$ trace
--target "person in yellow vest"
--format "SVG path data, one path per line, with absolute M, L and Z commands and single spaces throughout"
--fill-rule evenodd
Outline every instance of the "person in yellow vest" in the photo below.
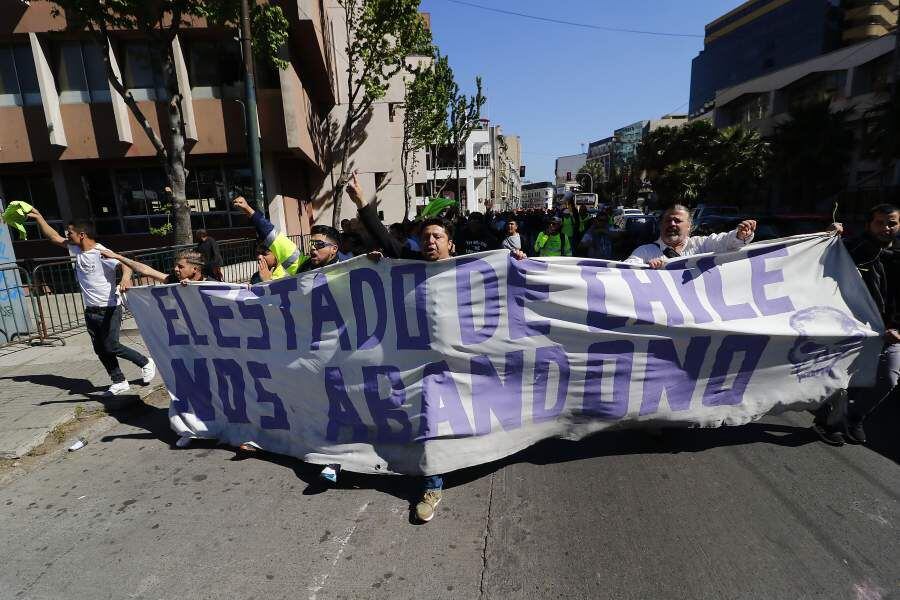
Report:
M 257 231 L 260 242 L 259 249 L 259 273 L 261 281 L 275 280 L 331 264 L 338 261 L 339 234 L 334 228 L 322 225 L 316 225 L 311 230 L 309 255 L 304 254 L 290 238 L 276 231 L 275 227 L 262 214 L 251 207 L 245 198 L 239 196 L 233 200 L 234 207 L 245 213 L 250 219 Z
M 539 233 L 536 239 L 534 247 L 535 255 L 541 257 L 564 256 L 572 256 L 571 240 L 561 231 L 561 224 L 562 220 L 556 216 L 549 217 L 549 219 L 545 230 Z

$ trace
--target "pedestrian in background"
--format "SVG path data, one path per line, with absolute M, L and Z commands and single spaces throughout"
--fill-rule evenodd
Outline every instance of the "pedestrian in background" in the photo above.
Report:
M 510 218 L 505 225 L 506 236 L 504 239 L 502 244 L 503 248 L 513 251 L 522 251 L 522 242 L 520 234 L 518 232 L 518 226 L 516 221 Z
M 203 257 L 204 263 L 204 274 L 209 277 L 218 281 L 223 281 L 222 270 L 223 262 L 217 241 L 208 234 L 207 230 L 199 228 L 196 232 L 196 237 L 198 241 L 197 250 Z

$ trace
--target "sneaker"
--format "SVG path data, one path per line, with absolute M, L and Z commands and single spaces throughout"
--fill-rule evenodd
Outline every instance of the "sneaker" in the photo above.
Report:
M 433 519 L 437 505 L 439 504 L 442 498 L 442 492 L 439 488 L 434 490 L 426 490 L 421 499 L 416 506 L 416 517 L 422 522 L 428 522 Z
M 854 444 L 865 444 L 867 440 L 865 432 L 862 423 L 861 422 L 854 424 L 849 424 L 845 433 L 845 440 Z
M 819 436 L 824 443 L 838 447 L 844 445 L 844 440 L 842 434 L 838 431 L 829 429 L 818 423 L 814 423 L 812 426 L 813 431 Z
M 192 438 L 188 436 L 181 436 L 176 442 L 176 447 L 181 448 L 186 448 L 192 443 Z
M 154 378 L 156 374 L 156 369 L 155 362 L 150 358 L 149 361 L 145 366 L 141 368 L 142 381 L 145 385 L 150 383 Z
M 103 395 L 110 396 L 114 396 L 124 394 L 130 390 L 130 384 L 126 381 L 121 382 L 113 383 Z

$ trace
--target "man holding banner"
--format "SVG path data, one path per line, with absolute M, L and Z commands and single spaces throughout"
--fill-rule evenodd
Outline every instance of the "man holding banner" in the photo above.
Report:
M 636 264 L 646 264 L 655 269 L 661 269 L 669 259 L 691 256 L 698 254 L 724 252 L 737 250 L 753 241 L 757 221 L 749 220 L 742 221 L 735 230 L 725 233 L 692 237 L 690 233 L 692 224 L 689 210 L 684 206 L 676 204 L 668 208 L 660 217 L 660 239 L 655 242 L 637 247 L 624 262 Z
M 864 232 L 859 236 L 847 242 L 846 246 L 863 280 L 883 319 L 886 329 L 883 338 L 883 348 L 879 357 L 876 385 L 870 388 L 851 387 L 847 392 L 847 403 L 846 407 L 827 402 L 817 411 L 813 428 L 823 441 L 833 446 L 842 446 L 845 440 L 855 444 L 865 444 L 867 440 L 863 424 L 868 416 L 893 392 L 900 378 L 900 290 L 896 279 L 900 274 L 900 257 L 891 248 L 900 231 L 900 209 L 893 205 L 881 204 L 870 209 Z M 841 223 L 835 223 L 832 227 L 839 234 L 843 232 Z
M 392 236 L 389 231 L 378 218 L 375 205 L 365 201 L 361 185 L 355 173 L 346 187 L 348 194 L 358 208 L 358 218 L 368 233 L 383 249 L 386 256 L 393 258 L 403 258 L 416 260 L 435 261 L 447 259 L 451 256 L 451 242 L 453 234 L 451 225 L 438 217 L 428 218 L 423 223 L 420 236 L 421 252 L 415 252 Z M 443 475 L 432 475 L 425 478 L 421 497 L 415 508 L 417 518 L 422 522 L 428 522 L 434 518 L 436 506 L 442 501 Z M 369 256 L 378 257 L 377 253 Z

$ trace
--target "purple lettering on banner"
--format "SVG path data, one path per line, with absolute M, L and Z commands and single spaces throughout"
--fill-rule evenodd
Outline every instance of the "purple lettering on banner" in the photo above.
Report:
M 405 387 L 397 367 L 385 365 L 367 366 L 362 367 L 364 393 L 370 413 L 377 428 L 376 441 L 380 443 L 410 443 L 412 435 L 412 425 L 406 412 L 403 407 L 406 402 Z M 386 398 L 382 398 L 379 389 L 379 377 L 386 377 L 391 386 L 391 394 Z M 400 426 L 400 431 L 393 431 L 388 421 L 396 421 Z
M 634 344 L 626 340 L 615 340 L 592 344 L 588 349 L 588 354 L 583 403 L 584 412 L 604 420 L 619 420 L 627 414 L 629 399 L 629 390 L 633 364 Z M 603 401 L 601 387 L 603 375 L 603 365 L 609 361 L 614 361 L 613 392 L 611 401 Z
M 473 435 L 473 430 L 462 404 L 456 385 L 445 361 L 426 364 L 422 381 L 422 413 L 419 434 L 415 441 L 419 442 L 438 437 L 439 424 L 443 422 L 449 422 L 453 435 L 458 437 L 469 436 Z
M 427 273 L 425 264 L 414 263 L 396 266 L 391 268 L 392 294 L 394 309 L 394 314 L 397 330 L 397 350 L 430 350 L 430 338 L 426 308 Z M 418 332 L 415 336 L 411 335 L 406 310 L 406 290 L 403 278 L 408 275 L 412 275 L 414 282 L 414 303 Z
M 286 350 L 296 350 L 298 347 L 295 322 L 291 313 L 291 304 L 290 293 L 297 291 L 298 279 L 295 277 L 286 277 L 275 281 L 268 286 L 272 295 L 277 295 L 281 298 L 279 306 L 284 322 L 284 327 L 286 339 Z
M 217 375 L 218 391 L 222 404 L 224 414 L 230 423 L 249 423 L 246 406 L 244 377 L 241 365 L 232 359 L 212 359 L 213 367 Z M 233 402 L 229 402 L 229 387 L 231 392 L 230 396 Z
M 703 406 L 723 406 L 740 404 L 750 380 L 770 339 L 768 336 L 756 335 L 731 335 L 724 338 L 716 354 L 714 363 L 703 398 Z M 744 352 L 744 357 L 730 389 L 725 389 L 724 384 L 734 357 L 738 352 Z
M 312 336 L 310 350 L 319 350 L 325 322 L 334 322 L 341 349 L 347 351 L 351 349 L 350 341 L 345 322 L 341 314 L 336 300 L 329 287 L 327 277 L 322 273 L 318 273 L 315 277 L 311 295 Z
M 263 307 L 258 304 L 251 304 L 244 301 L 237 301 L 238 309 L 243 319 L 250 320 L 255 320 L 259 322 L 261 333 L 260 337 L 247 337 L 247 349 L 252 349 L 267 350 L 271 348 L 268 323 L 265 317 L 265 313 Z M 264 288 L 254 286 L 249 290 L 258 297 L 264 296 Z
M 210 385 L 210 377 L 206 359 L 202 358 L 194 359 L 193 376 L 188 370 L 183 359 L 172 359 L 171 365 L 175 380 L 175 391 L 171 406 L 172 410 L 177 413 L 192 413 L 200 420 L 204 422 L 215 422 L 215 414 L 212 402 L 212 391 Z
M 593 261 L 578 262 L 580 269 L 580 275 L 587 285 L 587 325 L 596 330 L 613 330 L 623 326 L 628 322 L 628 317 L 618 316 L 612 316 L 607 313 L 605 285 L 598 276 L 602 273 L 612 272 L 610 268 L 596 265 Z
M 680 361 L 673 341 L 669 339 L 654 339 L 649 341 L 647 353 L 642 402 L 639 415 L 656 414 L 664 391 L 669 405 L 673 412 L 688 410 L 706 354 L 711 342 L 711 336 L 691 337 L 686 350 L 684 364 Z
M 200 290 L 200 295 L 207 312 L 216 340 L 217 345 L 222 348 L 240 348 L 240 338 L 235 336 L 226 336 L 222 335 L 220 320 L 225 319 L 233 319 L 234 315 L 230 307 L 226 306 L 217 306 L 213 304 L 211 296 L 206 292 L 211 291 L 227 290 L 232 289 L 228 286 L 203 286 Z
M 189 344 L 189 337 L 185 334 L 176 334 L 173 321 L 179 320 L 178 312 L 173 309 L 166 308 L 162 300 L 163 297 L 169 295 L 169 287 L 158 286 L 160 287 L 152 287 L 150 290 L 151 295 L 155 298 L 158 308 L 165 323 L 169 338 L 169 346 L 180 346 Z
M 192 345 L 208 345 L 208 337 L 205 335 L 199 335 L 196 330 L 190 315 L 177 287 L 172 287 L 171 292 L 180 308 L 185 322 L 187 326 L 192 339 Z
M 701 271 L 708 300 L 715 311 L 723 321 L 727 321 L 757 317 L 756 313 L 750 304 L 744 303 L 729 305 L 724 298 L 723 284 L 719 268 L 716 264 L 714 256 L 702 258 L 697 261 L 697 268 Z
M 505 363 L 505 374 L 502 381 L 488 356 L 476 356 L 471 359 L 470 369 L 472 376 L 472 402 L 476 435 L 485 435 L 491 432 L 491 413 L 495 414 L 504 432 L 522 427 L 522 395 L 524 351 L 519 350 L 506 353 Z
M 341 427 L 348 427 L 352 430 L 351 442 L 364 442 L 368 441 L 367 428 L 346 392 L 344 380 L 341 369 L 337 367 L 325 367 L 324 372 L 325 389 L 329 402 L 328 422 L 326 432 L 326 439 L 331 442 L 338 442 Z
M 500 309 L 500 302 L 498 277 L 491 265 L 481 259 L 473 258 L 462 258 L 457 260 L 456 273 L 456 279 L 461 340 L 465 344 L 476 344 L 490 339 L 499 325 Z M 473 273 L 479 273 L 481 277 L 484 291 L 484 301 L 478 305 L 484 309 L 484 326 L 477 331 L 474 322 L 471 281 Z
M 379 274 L 371 268 L 357 268 L 349 271 L 351 298 L 354 310 L 357 336 L 357 349 L 363 350 L 376 347 L 380 345 L 385 333 L 387 324 L 387 311 L 384 285 Z M 368 331 L 368 324 L 365 299 L 363 293 L 363 284 L 367 284 L 371 290 L 376 311 L 376 321 L 371 335 Z
M 679 295 L 693 317 L 694 323 L 699 324 L 711 322 L 714 320 L 713 316 L 708 312 L 701 302 L 698 295 L 695 282 L 697 278 L 694 271 L 685 267 L 685 261 L 679 261 L 669 265 L 660 272 L 669 277 L 673 283 Z
M 538 302 L 547 300 L 549 296 L 549 285 L 528 283 L 526 275 L 530 272 L 547 270 L 548 264 L 543 262 L 531 260 L 517 260 L 510 258 L 508 263 L 507 284 L 507 310 L 510 339 L 514 340 L 550 334 L 550 322 L 546 320 L 528 321 L 525 314 L 525 308 L 526 302 Z
M 789 253 L 784 245 L 771 246 L 773 247 L 749 250 L 748 255 L 751 266 L 751 288 L 755 304 L 762 315 L 768 316 L 795 311 L 795 307 L 787 296 L 770 299 L 766 296 L 765 286 L 785 281 L 781 269 L 766 270 L 766 260 L 770 258 L 787 257 Z
M 290 430 L 290 426 L 282 399 L 276 394 L 265 389 L 262 385 L 261 380 L 266 379 L 272 379 L 270 371 L 267 365 L 263 363 L 253 362 L 247 362 L 248 371 L 253 380 L 255 390 L 258 404 L 268 403 L 272 404 L 272 416 L 264 415 L 260 416 L 260 428 L 267 430 Z
M 570 370 L 567 355 L 561 346 L 538 347 L 535 355 L 532 418 L 533 423 L 539 423 L 556 419 L 562 411 L 565 405 L 570 377 Z M 555 362 L 559 371 L 559 382 L 556 401 L 554 405 L 548 409 L 546 405 L 549 377 L 549 366 L 551 362 Z
M 621 271 L 621 276 L 628 286 L 633 298 L 638 323 L 655 323 L 652 304 L 657 303 L 661 305 L 665 313 L 668 326 L 675 326 L 684 324 L 684 317 L 659 272 L 652 269 L 640 270 L 642 271 L 626 270 Z M 640 272 L 648 278 L 648 282 L 642 282 L 636 274 Z

